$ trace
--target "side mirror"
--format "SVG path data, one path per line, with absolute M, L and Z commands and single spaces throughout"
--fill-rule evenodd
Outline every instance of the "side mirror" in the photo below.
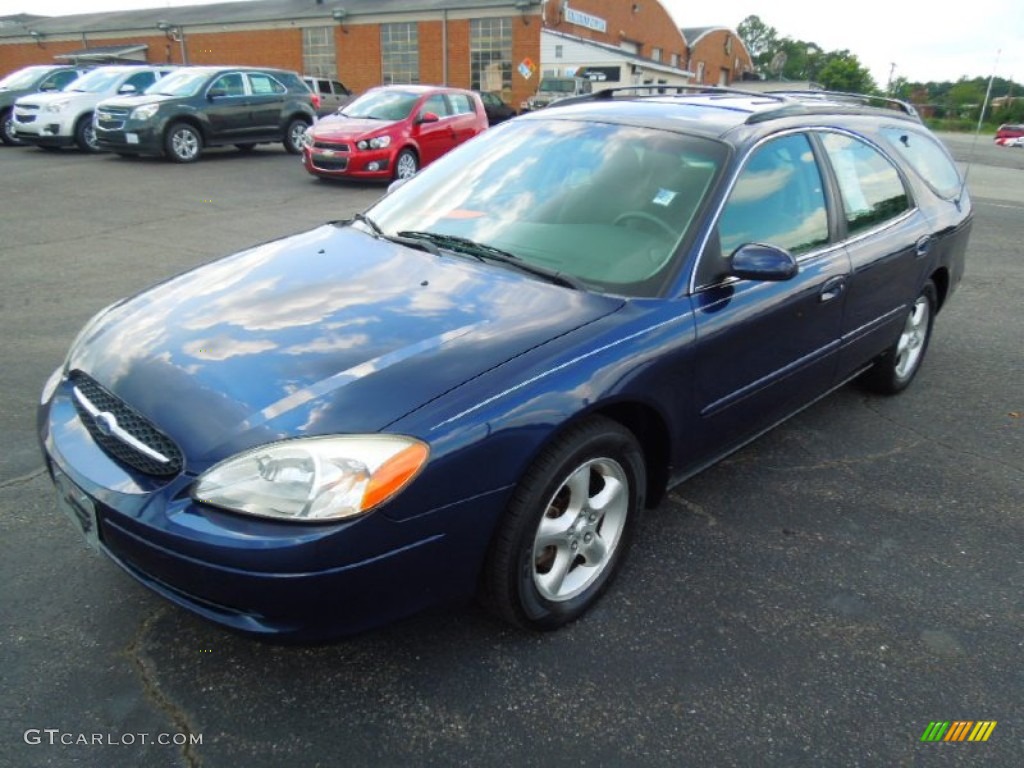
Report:
M 207 93 L 207 98 L 212 101 L 213 99 L 227 96 L 227 91 L 222 88 L 212 88 Z
M 770 245 L 751 243 L 742 246 L 735 251 L 730 258 L 729 274 L 746 280 L 763 281 L 786 281 L 797 275 L 799 268 L 795 258 L 786 250 Z
M 439 121 L 439 118 L 437 114 L 430 112 L 426 112 L 421 114 L 417 121 L 415 121 L 419 124 L 428 123 L 435 123 Z
M 411 177 L 397 179 L 390 184 L 387 188 L 387 193 L 389 194 L 397 190 L 403 186 L 409 181 Z
M 127 95 L 132 95 L 137 93 L 137 89 L 135 85 L 131 84 L 123 84 L 118 90 L 118 94 Z

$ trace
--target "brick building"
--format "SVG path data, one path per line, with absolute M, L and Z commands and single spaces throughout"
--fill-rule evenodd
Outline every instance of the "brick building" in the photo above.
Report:
M 131 51 L 153 63 L 228 64 L 280 67 L 322 76 L 336 76 L 357 92 L 387 82 L 437 83 L 499 91 L 515 105 L 533 93 L 544 69 L 559 68 L 554 46 L 541 46 L 546 32 L 573 43 L 589 44 L 604 60 L 620 58 L 626 68 L 623 83 L 692 81 L 695 46 L 709 46 L 701 61 L 717 73 L 713 82 L 730 81 L 749 66 L 749 56 L 735 34 L 720 28 L 690 44 L 658 0 L 379 0 L 252 0 L 243 2 L 53 17 L 20 16 L 0 19 L 0 76 L 30 64 L 50 63 L 96 52 Z M 732 45 L 744 55 L 742 66 L 725 50 Z M 722 47 L 717 58 L 712 55 L 714 46 Z

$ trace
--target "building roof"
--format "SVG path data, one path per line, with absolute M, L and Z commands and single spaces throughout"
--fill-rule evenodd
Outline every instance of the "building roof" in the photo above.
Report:
M 76 34 L 125 31 L 154 28 L 161 21 L 184 27 L 313 19 L 331 20 L 335 9 L 344 8 L 347 22 L 356 22 L 360 14 L 380 14 L 422 12 L 433 12 L 510 7 L 515 0 L 337 0 L 250 0 L 246 2 L 220 3 L 205 5 L 154 8 L 115 12 L 77 14 L 57 17 L 35 17 L 27 15 L 4 17 L 15 22 L 0 26 L 0 38 L 26 36 L 32 31 L 46 35 Z M 151 0 L 155 6 L 160 0 Z
M 576 36 L 556 30 L 544 29 L 542 34 L 573 41 L 572 42 L 598 50 L 605 54 L 610 54 L 621 57 L 623 61 L 642 65 L 647 69 L 689 76 L 694 75 L 691 71 L 677 67 L 629 52 L 621 47 Z
M 732 33 L 732 30 L 723 26 L 707 26 L 701 27 L 681 28 L 680 31 L 689 47 L 695 45 L 698 40 L 705 35 L 715 31 L 724 31 Z

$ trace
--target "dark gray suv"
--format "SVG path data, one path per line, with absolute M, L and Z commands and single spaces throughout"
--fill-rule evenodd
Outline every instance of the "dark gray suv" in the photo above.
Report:
M 296 73 L 277 69 L 237 67 L 188 67 L 180 70 L 153 85 L 143 95 L 111 98 L 102 102 L 96 107 L 94 127 L 98 147 L 123 155 L 145 154 L 162 155 L 175 162 L 185 163 L 197 161 L 205 147 L 233 145 L 246 152 L 260 143 L 282 142 L 287 151 L 298 155 L 305 130 L 316 120 L 312 95 Z

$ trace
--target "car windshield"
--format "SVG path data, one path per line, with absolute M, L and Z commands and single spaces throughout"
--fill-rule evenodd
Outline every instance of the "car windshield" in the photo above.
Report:
M 31 86 L 41 75 L 53 68 L 45 66 L 32 66 L 12 73 L 0 80 L 0 90 L 15 90 L 25 88 Z
M 569 93 L 573 93 L 575 86 L 575 81 L 571 79 L 543 78 L 540 83 L 539 90 L 546 92 Z
M 163 95 L 181 97 L 191 96 L 196 94 L 209 77 L 209 72 L 198 72 L 181 71 L 172 74 L 158 81 L 146 89 L 145 93 L 149 95 Z
M 401 91 L 387 90 L 389 91 L 369 91 L 344 107 L 342 114 L 348 117 L 393 121 L 403 120 L 409 117 L 418 100 L 420 95 L 416 93 Z
M 379 202 L 368 214 L 389 237 L 411 232 L 456 236 L 504 251 L 524 262 L 572 278 L 591 290 L 634 296 L 657 296 L 674 270 L 675 257 L 723 165 L 728 149 L 716 141 L 653 129 L 552 119 L 517 121 L 489 131 L 436 162 Z
M 75 80 L 66 90 L 76 92 L 101 93 L 107 91 L 112 88 L 123 75 L 123 70 L 117 70 L 97 69 Z

